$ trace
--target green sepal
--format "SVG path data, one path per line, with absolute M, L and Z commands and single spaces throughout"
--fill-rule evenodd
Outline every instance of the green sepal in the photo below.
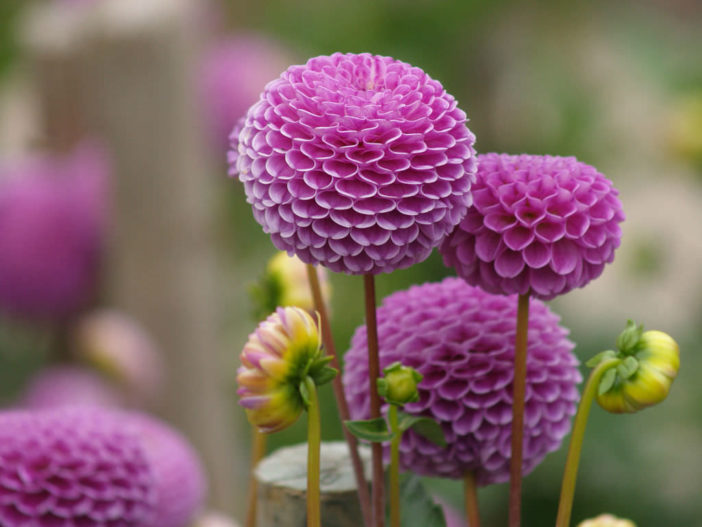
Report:
M 249 295 L 253 304 L 252 314 L 255 320 L 263 320 L 269 315 L 274 312 L 279 305 L 283 291 L 282 281 L 277 274 L 266 272 L 259 280 L 258 282 L 254 283 L 249 286 Z
M 435 503 L 433 497 L 427 490 L 418 476 L 412 474 L 403 478 L 400 485 L 400 507 L 402 518 L 406 519 L 407 525 L 413 525 L 425 527 L 446 527 L 446 522 L 443 510 L 441 506 Z
M 308 408 L 310 404 L 310 395 L 308 387 L 306 383 L 306 379 L 302 380 L 298 385 L 300 395 L 303 401 L 305 408 Z
M 616 343 L 617 348 L 624 354 L 630 354 L 635 351 L 643 333 L 643 325 L 638 325 L 631 319 L 627 321 L 627 326 L 617 338 Z
M 394 434 L 390 431 L 384 418 L 381 417 L 367 420 L 344 421 L 345 426 L 352 434 L 360 439 L 366 440 L 372 442 L 382 443 L 392 440 Z
M 613 386 L 615 382 L 617 373 L 617 369 L 613 367 L 607 370 L 603 375 L 600 381 L 598 388 L 598 394 L 602 395 L 608 392 Z
M 314 382 L 318 386 L 322 386 L 328 383 L 334 379 L 338 375 L 339 371 L 336 369 L 331 367 L 325 366 L 320 370 L 314 373 L 310 372 L 310 376 Z
M 607 350 L 597 354 L 590 359 L 585 363 L 587 367 L 592 368 L 596 367 L 601 362 L 607 359 L 616 357 L 617 353 L 613 350 Z
M 639 367 L 639 363 L 637 359 L 633 356 L 628 356 L 622 363 L 617 366 L 617 371 L 621 378 L 625 380 L 628 379 L 635 374 Z
M 376 379 L 376 383 L 377 389 L 379 396 L 386 400 L 387 397 L 388 383 L 386 379 L 382 377 L 380 377 Z
M 425 438 L 442 447 L 446 446 L 446 442 L 443 430 L 439 424 L 434 420 L 428 417 L 411 415 L 403 412 L 398 412 L 398 427 L 401 432 L 411 429 Z

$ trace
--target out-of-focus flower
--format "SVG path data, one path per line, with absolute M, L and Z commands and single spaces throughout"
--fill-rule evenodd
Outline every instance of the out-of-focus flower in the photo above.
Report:
M 41 371 L 30 380 L 19 400 L 19 405 L 24 408 L 35 410 L 79 405 L 84 406 L 90 405 L 108 408 L 123 406 L 125 397 L 96 372 L 75 366 L 55 366 Z
M 440 246 L 445 264 L 454 267 L 459 275 L 472 284 L 496 294 L 528 293 L 540 299 L 549 299 L 586 284 L 601 274 L 606 263 L 613 261 L 615 249 L 620 245 L 621 231 L 619 224 L 624 218 L 621 204 L 610 181 L 595 169 L 572 158 L 530 155 L 484 154 L 479 156 L 477 181 L 473 187 L 474 205 L 460 224 Z
M 631 520 L 621 519 L 609 514 L 603 514 L 598 517 L 586 520 L 578 524 L 578 527 L 637 527 Z
M 266 87 L 258 102 L 249 109 L 240 135 L 231 137 L 230 174 L 240 176 L 255 217 L 278 249 L 293 253 L 306 263 L 320 263 L 335 271 L 356 274 L 389 272 L 424 260 L 462 218 L 471 202 L 470 187 L 475 174 L 474 136 L 466 126 L 466 114 L 458 108 L 455 99 L 420 69 L 388 57 L 339 53 L 310 59 L 305 66 L 293 66 Z
M 58 525 L 99 525 L 107 527 L 143 527 L 151 518 L 156 500 L 154 474 L 139 438 L 129 431 L 122 421 L 103 409 L 75 408 L 34 412 L 16 411 L 0 413 L 0 525 L 8 526 L 52 527 Z
M 384 377 L 377 379 L 377 386 L 379 394 L 382 397 L 390 404 L 402 406 L 410 402 L 415 402 L 419 400 L 419 394 L 417 388 L 418 383 L 422 380 L 423 376 L 413 368 L 404 366 L 399 362 L 396 362 L 383 369 Z
M 193 527 L 239 527 L 239 524 L 229 517 L 215 512 L 208 512 L 200 517 L 195 523 Z
M 203 506 L 206 490 L 205 474 L 199 457 L 187 440 L 177 431 L 168 425 L 144 414 L 136 413 L 124 413 L 123 418 L 127 427 L 139 438 L 148 462 L 152 468 L 156 491 L 155 507 L 151 522 L 139 525 L 143 527 L 182 527 L 189 524 L 200 511 Z
M 74 332 L 73 346 L 76 357 L 92 365 L 122 386 L 125 390 L 125 395 L 134 403 L 153 403 L 158 397 L 162 386 L 164 365 L 158 347 L 145 329 L 127 315 L 118 311 L 106 309 L 92 312 L 79 320 Z
M 607 371 L 602 378 L 597 397 L 598 404 L 608 411 L 615 413 L 633 413 L 661 402 L 666 398 L 679 370 L 680 362 L 678 344 L 668 334 L 655 330 L 643 332 L 641 327 L 630 321 L 628 327 L 620 336 L 617 342 L 619 350 L 604 352 L 598 356 L 599 360 L 607 358 L 619 358 L 621 363 Z M 598 359 L 591 361 L 593 365 L 598 363 Z
M 411 430 L 405 432 L 401 446 L 401 463 L 408 470 L 425 475 L 459 478 L 473 470 L 479 485 L 508 481 L 511 447 L 512 389 L 517 297 L 492 295 L 457 278 L 448 278 L 441 282 L 416 286 L 386 297 L 377 312 L 380 362 L 381 368 L 398 360 L 420 372 L 424 378 L 418 386 L 420 401 L 405 405 L 404 412 L 430 417 L 442 426 L 447 446 L 441 447 Z M 528 473 L 551 451 L 557 449 L 570 428 L 570 418 L 575 412 L 578 398 L 577 385 L 581 379 L 566 329 L 559 325 L 559 318 L 540 301 L 532 300 L 529 320 L 525 425 L 524 474 Z M 366 329 L 360 326 L 353 337 L 351 347 L 345 356 L 344 386 L 353 420 L 368 418 L 370 413 L 367 385 Z
M 107 168 L 103 153 L 84 145 L 66 157 L 48 157 L 36 158 L 11 166 L 0 167 L 0 310 L 15 316 L 31 319 L 60 320 L 85 307 L 95 291 L 102 240 L 106 197 Z
M 319 385 L 332 380 L 334 370 L 326 366 L 330 357 L 324 357 L 321 350 L 321 337 L 317 323 L 304 309 L 293 307 L 277 308 L 250 336 L 241 354 L 242 365 L 238 371 L 237 380 L 239 387 L 240 404 L 245 408 L 249 421 L 263 433 L 276 432 L 294 423 L 306 406 L 299 385 L 309 376 Z
M 289 54 L 280 44 L 260 34 L 252 33 L 223 38 L 212 43 L 205 52 L 199 79 L 199 87 L 207 130 L 212 141 L 218 151 L 224 151 L 228 144 L 228 138 L 238 120 L 243 117 L 250 106 L 254 104 L 267 83 L 281 73 L 290 62 Z
M 671 151 L 683 158 L 698 163 L 702 163 L 702 92 L 687 95 L 677 100 L 670 114 L 668 126 L 668 140 Z
M 254 298 L 257 304 L 257 311 L 264 314 L 270 313 L 278 307 L 292 306 L 297 307 L 313 312 L 315 307 L 311 292 L 305 263 L 295 256 L 290 257 L 284 252 L 278 252 L 269 262 L 265 274 L 253 290 Z M 325 268 L 317 266 L 317 272 L 323 297 L 328 306 L 331 295 L 331 287 L 328 281 Z

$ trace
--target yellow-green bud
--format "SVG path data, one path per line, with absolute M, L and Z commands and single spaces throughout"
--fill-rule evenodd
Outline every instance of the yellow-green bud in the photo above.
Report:
M 404 366 L 398 361 L 383 369 L 384 377 L 377 380 L 378 393 L 389 403 L 397 406 L 401 406 L 411 402 L 415 402 L 419 400 L 419 394 L 417 388 L 418 383 L 422 380 L 423 376 L 413 368 Z
M 578 527 L 637 527 L 632 521 L 625 519 L 621 519 L 609 514 L 603 514 L 595 518 L 585 520 L 578 525 Z
M 603 374 L 597 399 L 599 405 L 606 410 L 615 413 L 632 413 L 661 402 L 666 398 L 679 369 L 680 363 L 678 345 L 669 335 L 660 331 L 647 331 L 642 333 L 633 345 L 629 342 L 619 353 L 609 352 L 608 358 L 620 358 L 622 362 Z M 630 327 L 626 330 L 631 335 Z

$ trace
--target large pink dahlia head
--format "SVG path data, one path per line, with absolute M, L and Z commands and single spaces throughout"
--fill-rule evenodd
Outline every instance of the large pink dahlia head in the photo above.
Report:
M 380 362 L 381 369 L 397 360 L 417 370 L 424 376 L 418 387 L 420 401 L 404 406 L 407 413 L 431 417 L 442 426 L 447 443 L 447 447 L 440 447 L 410 430 L 404 435 L 400 449 L 402 467 L 424 475 L 458 478 L 473 470 L 480 486 L 509 480 L 509 462 L 511 451 L 512 387 L 517 301 L 516 296 L 498 296 L 469 285 L 459 278 L 448 278 L 441 282 L 426 284 L 395 293 L 386 298 L 377 312 Z M 529 319 L 524 454 L 523 471 L 528 474 L 549 452 L 557 449 L 570 428 L 570 417 L 575 413 L 578 394 L 576 386 L 581 380 L 572 343 L 567 338 L 568 331 L 559 325 L 559 318 L 540 301 L 533 300 Z M 367 347 L 366 328 L 362 326 L 357 329 L 345 358 L 343 381 L 352 419 L 369 418 Z
M 471 284 L 479 286 L 489 292 L 501 294 L 528 294 L 546 300 L 586 284 L 601 274 L 606 263 L 612 262 L 621 237 L 620 223 L 625 219 L 617 191 L 609 180 L 594 168 L 570 157 L 494 154 L 480 154 L 476 184 L 472 188 L 474 204 L 460 224 L 443 242 L 440 249 L 446 265 L 454 267 L 459 275 Z
M 276 80 L 269 83 L 257 103 L 249 109 L 240 132 L 231 136 L 230 175 L 239 175 L 255 217 L 279 249 L 293 253 L 306 263 L 320 263 L 335 271 L 356 274 L 389 272 L 424 260 L 462 218 L 471 202 L 470 189 L 476 168 L 473 135 L 466 126 L 466 114 L 457 107 L 456 100 L 422 70 L 388 57 L 338 53 L 311 59 L 304 66 L 292 66 Z
M 152 517 L 156 497 L 153 472 L 139 438 L 124 427 L 120 420 L 100 409 L 75 408 L 50 411 L 29 412 L 17 411 L 0 413 L 0 525 L 9 527 L 20 526 L 43 527 L 81 527 L 85 526 L 116 527 L 143 527 Z

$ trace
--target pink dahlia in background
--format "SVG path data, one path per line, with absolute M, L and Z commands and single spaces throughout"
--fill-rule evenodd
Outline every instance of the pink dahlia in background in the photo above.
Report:
M 212 142 L 217 150 L 224 151 L 228 144 L 228 138 L 237 122 L 256 101 L 266 84 L 280 74 L 290 62 L 289 54 L 279 44 L 263 35 L 251 33 L 222 38 L 211 43 L 204 55 L 200 74 L 198 78 L 206 129 Z
M 401 463 L 405 469 L 424 475 L 459 478 L 472 470 L 480 486 L 509 480 L 510 442 L 511 438 L 513 366 L 517 303 L 517 296 L 498 296 L 469 285 L 459 278 L 448 278 L 441 282 L 426 284 L 395 293 L 386 298 L 377 313 L 381 368 L 398 361 L 419 371 L 424 376 L 418 387 L 420 400 L 403 407 L 407 413 L 431 417 L 442 426 L 447 443 L 447 447 L 440 447 L 410 430 L 403 437 L 401 448 Z M 577 385 L 581 380 L 572 343 L 567 338 L 568 331 L 559 325 L 559 318 L 540 301 L 533 300 L 529 319 L 526 404 L 524 435 L 524 473 L 528 473 L 550 452 L 557 449 L 570 428 L 570 418 L 575 412 L 578 398 Z M 366 328 L 361 326 L 355 333 L 350 350 L 346 354 L 343 381 L 353 420 L 369 418 L 369 400 L 367 387 Z
M 81 408 L 34 412 L 16 411 L 0 413 L 0 525 L 42 527 L 67 526 L 142 527 L 151 519 L 156 496 L 153 473 L 140 440 L 124 426 L 120 420 L 102 410 Z
M 29 319 L 58 320 L 68 317 L 87 305 L 96 289 L 99 259 L 103 238 L 103 223 L 105 211 L 107 174 L 106 162 L 100 151 L 84 146 L 65 157 L 53 156 L 38 157 L 12 165 L 0 166 L 0 312 Z
M 293 253 L 306 263 L 322 264 L 335 271 L 356 274 L 389 272 L 424 260 L 462 218 L 471 202 L 470 189 L 476 168 L 473 135 L 466 126 L 466 114 L 457 107 L 456 100 L 422 70 L 388 57 L 339 53 L 310 59 L 305 65 L 291 67 L 266 87 L 258 102 L 249 109 L 240 134 L 231 136 L 230 175 L 239 175 L 255 217 L 278 249 Z
M 617 191 L 609 180 L 594 168 L 569 157 L 495 154 L 480 154 L 477 180 L 473 187 L 474 205 L 456 229 L 445 239 L 440 248 L 445 264 L 454 267 L 459 275 L 469 283 L 493 293 L 506 294 L 528 294 L 546 300 L 583 286 L 601 274 L 606 264 L 612 262 L 621 237 L 620 223 L 625 219 Z

